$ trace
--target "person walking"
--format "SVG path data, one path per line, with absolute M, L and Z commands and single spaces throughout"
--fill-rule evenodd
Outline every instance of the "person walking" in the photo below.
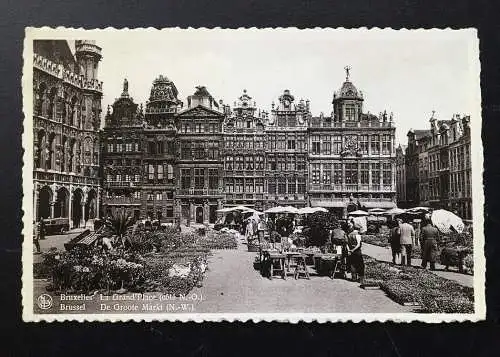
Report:
M 39 254 L 41 253 L 40 242 L 39 244 L 40 228 L 40 223 L 34 222 L 33 223 L 34 230 L 33 235 L 33 243 L 36 248 L 36 253 L 34 254 Z
M 438 247 L 437 246 L 437 241 L 439 236 L 439 232 L 437 228 L 432 225 L 430 219 L 426 219 L 424 224 L 425 224 L 421 231 L 421 240 L 423 245 L 422 258 L 422 268 L 426 269 L 428 261 L 430 264 L 430 270 L 435 270 L 435 264 L 437 256 Z
M 412 249 L 414 242 L 415 236 L 415 232 L 413 227 L 408 221 L 407 217 L 403 222 L 403 223 L 399 225 L 400 236 L 401 250 L 402 250 L 401 257 L 401 265 L 411 265 L 411 261 Z
M 351 220 L 348 223 L 348 229 L 350 233 L 348 235 L 347 247 L 348 257 L 348 261 L 351 268 L 351 276 L 353 281 L 359 281 L 363 286 L 364 282 L 364 278 L 365 268 L 363 257 L 361 251 L 361 244 L 362 246 L 361 236 L 359 233 L 359 226 Z
M 390 243 L 392 255 L 392 260 L 393 264 L 397 264 L 398 260 L 401 264 L 401 249 L 400 234 L 399 223 L 397 220 L 391 222 L 390 237 Z

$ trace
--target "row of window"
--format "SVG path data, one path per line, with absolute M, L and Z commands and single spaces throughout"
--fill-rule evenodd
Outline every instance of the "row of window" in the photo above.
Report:
M 181 188 L 184 189 L 191 189 L 189 188 L 202 189 L 206 188 L 213 189 L 218 189 L 219 185 L 219 170 L 217 169 L 193 168 L 195 169 L 180 169 Z M 208 187 L 205 185 L 208 184 Z
M 124 152 L 139 152 L 140 148 L 139 141 L 127 142 L 109 142 L 108 140 L 107 147 L 107 152 L 111 153 L 115 152 L 119 153 Z
M 343 149 L 351 145 L 353 145 L 361 154 L 379 154 L 388 155 L 392 153 L 392 139 L 391 135 L 385 134 L 381 135 L 376 134 L 372 135 L 311 135 L 312 155 L 336 155 L 341 153 Z
M 264 179 L 262 178 L 253 179 L 247 178 L 248 179 L 238 178 L 225 178 L 224 182 L 226 193 L 264 193 Z
M 297 179 L 281 177 L 276 179 L 272 178 L 268 178 L 268 193 L 272 195 L 273 194 L 304 194 L 306 191 L 306 182 L 305 178 L 297 178 Z
M 202 159 L 215 160 L 219 159 L 219 142 L 215 141 L 181 141 L 181 159 L 185 160 L 189 160 L 193 159 L 198 160 Z
M 145 172 L 147 172 L 148 176 L 148 180 L 163 180 L 165 177 L 168 181 L 172 181 L 174 177 L 174 169 L 172 165 L 170 164 L 145 164 L 144 166 Z
M 455 147 L 450 149 L 449 153 L 450 165 L 450 169 L 455 170 L 461 170 L 465 169 L 467 164 L 470 163 L 470 150 L 468 145 L 463 146 Z
M 239 149 L 265 149 L 265 141 L 263 136 L 252 137 L 246 136 L 247 137 L 239 136 L 241 137 L 235 136 L 229 136 L 224 139 L 224 144 L 225 148 L 229 148 L 230 149 L 234 148 Z
M 228 170 L 258 170 L 264 170 L 264 156 L 245 156 L 247 157 L 241 156 L 226 156 L 225 161 L 225 169 Z
M 285 133 L 278 134 L 268 134 L 266 138 L 267 140 L 267 147 L 271 150 L 295 150 L 300 151 L 307 150 L 307 143 L 305 139 L 306 138 L 305 134 Z
M 216 123 L 182 123 L 181 128 L 181 132 L 184 133 L 219 133 L 220 131 L 220 125 Z
M 311 184 L 351 184 L 380 185 L 381 181 L 385 185 L 392 185 L 392 167 L 391 163 L 363 163 L 335 163 L 331 164 L 311 164 Z

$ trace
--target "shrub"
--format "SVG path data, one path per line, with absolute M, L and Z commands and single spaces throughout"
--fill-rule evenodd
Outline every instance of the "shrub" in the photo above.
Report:
M 309 215 L 305 221 L 305 225 L 308 228 L 304 232 L 307 238 L 307 246 L 324 246 L 328 240 L 329 236 L 329 231 L 335 227 L 338 222 L 335 216 L 328 212 L 317 212 Z

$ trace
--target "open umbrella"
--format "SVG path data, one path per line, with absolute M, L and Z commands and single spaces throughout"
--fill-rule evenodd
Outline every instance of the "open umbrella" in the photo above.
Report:
M 398 215 L 402 214 L 406 212 L 406 210 L 399 208 L 396 207 L 388 210 L 383 213 L 383 215 Z
M 299 214 L 297 213 L 299 213 L 299 209 L 295 208 L 297 207 L 290 206 L 287 206 L 283 207 L 283 213 Z
M 372 208 L 374 209 L 369 209 L 368 212 L 370 215 L 375 215 L 375 216 L 384 214 L 386 210 L 381 208 Z
M 429 212 L 432 210 L 428 207 L 424 207 L 420 206 L 418 207 L 410 208 L 405 211 L 407 212 Z
M 235 209 L 232 207 L 227 207 L 225 208 L 224 208 L 216 210 L 216 212 L 221 213 L 227 213 L 232 211 Z
M 315 212 L 314 209 L 315 208 L 309 207 L 303 207 L 298 210 L 298 214 L 310 214 Z
M 370 215 L 366 212 L 367 211 L 358 210 L 348 213 L 349 216 L 365 216 Z
M 273 207 L 268 209 L 263 212 L 265 213 L 284 213 L 284 207 L 280 206 L 275 206 L 277 207 Z
M 313 209 L 312 207 L 313 213 L 320 212 L 325 212 L 325 213 L 329 211 L 326 208 L 322 207 L 314 207 Z
M 452 227 L 456 232 L 461 233 L 464 229 L 464 224 L 461 218 L 453 213 L 449 211 L 443 209 L 439 209 L 432 212 L 431 219 L 432 223 L 437 227 L 439 231 L 445 234 L 448 234 L 452 232 Z

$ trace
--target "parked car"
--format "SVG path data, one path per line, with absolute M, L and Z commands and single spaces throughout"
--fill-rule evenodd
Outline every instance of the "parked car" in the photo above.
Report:
M 45 219 L 44 221 L 45 233 L 47 235 L 51 235 L 62 234 L 68 231 L 69 229 L 69 218 L 55 218 L 51 219 Z

